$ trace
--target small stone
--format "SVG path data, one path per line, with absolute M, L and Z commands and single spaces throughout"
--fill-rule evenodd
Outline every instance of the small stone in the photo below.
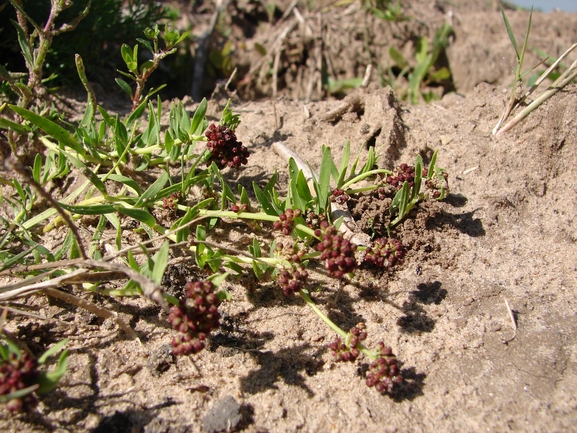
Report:
M 150 372 L 153 376 L 158 377 L 163 373 L 169 369 L 171 364 L 173 364 L 175 361 L 171 346 L 170 344 L 164 344 L 154 351 L 151 355 L 147 362 L 147 367 Z
M 228 395 L 215 404 L 215 406 L 206 413 L 202 420 L 204 430 L 209 433 L 228 432 L 234 431 L 242 419 L 242 415 L 240 412 L 241 407 L 232 396 Z

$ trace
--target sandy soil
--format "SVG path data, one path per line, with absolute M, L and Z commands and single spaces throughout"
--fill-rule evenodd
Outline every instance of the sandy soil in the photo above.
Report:
M 411 163 L 419 152 L 427 160 L 435 149 L 439 151 L 438 164 L 448 170 L 451 195 L 441 203 L 422 207 L 420 218 L 410 218 L 398 232 L 413 246 L 402 268 L 369 282 L 338 283 L 315 276 L 314 302 L 345 330 L 363 320 L 367 325 L 370 344 L 383 339 L 401 359 L 407 383 L 390 398 L 365 386 L 360 365 L 334 363 L 327 346 L 335 336 L 298 297 L 287 300 L 277 288 L 227 283 L 234 300 L 222 304 L 223 326 L 213 337 L 209 348 L 193 358 L 172 358 L 167 349 L 172 333 L 160 308 L 140 300 L 94 297 L 90 299 L 119 313 L 141 337 L 142 344 L 127 338 L 115 325 L 45 298 L 31 299 L 41 314 L 56 314 L 56 321 L 32 326 L 25 320 L 11 322 L 14 332 L 43 347 L 66 336 L 71 338 L 69 370 L 58 389 L 42 399 L 35 413 L 13 418 L 0 409 L 0 429 L 4 431 L 192 432 L 211 431 L 210 412 L 220 402 L 242 417 L 236 429 L 249 432 L 288 432 L 577 431 L 577 317 L 576 312 L 577 212 L 577 90 L 573 85 L 558 93 L 509 132 L 496 138 L 490 133 L 504 109 L 510 77 L 502 52 L 512 59 L 512 50 L 498 10 L 466 1 L 459 7 L 421 2 L 436 11 L 438 22 L 452 9 L 456 39 L 446 52 L 458 91 L 428 105 L 410 106 L 398 102 L 390 90 L 373 84 L 357 93 L 365 107 L 328 122 L 322 118 L 341 102 L 336 100 L 305 103 L 287 97 L 235 104 L 242 121 L 236 134 L 253 153 L 245 169 L 227 174 L 231 182 L 264 184 L 276 169 L 286 181 L 286 163 L 270 149 L 273 142 L 283 141 L 314 166 L 319 165 L 321 144 L 330 145 L 337 156 L 348 139 L 354 152 L 366 153 L 364 142 L 371 139 L 381 151 L 384 165 L 392 167 L 402 162 Z M 577 14 L 534 14 L 532 41 L 554 54 L 570 45 L 577 30 Z M 166 286 L 179 286 L 197 271 L 175 259 L 166 276 Z M 251 229 L 238 225 L 220 234 L 238 245 L 251 236 Z M 528 13 L 508 12 L 512 25 L 524 30 Z M 241 408 L 236 409 L 227 396 L 232 396 Z

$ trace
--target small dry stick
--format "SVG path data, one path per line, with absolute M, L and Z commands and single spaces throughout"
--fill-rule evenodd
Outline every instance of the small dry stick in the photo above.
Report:
M 22 165 L 19 161 L 12 157 L 11 157 L 6 160 L 4 164 L 7 169 L 16 171 L 22 175 L 37 191 L 50 205 L 54 207 L 69 227 L 77 243 L 80 254 L 84 260 L 88 258 L 77 228 L 69 215 L 58 203 L 33 177 L 29 172 L 29 168 Z
M 85 300 L 73 295 L 66 293 L 54 288 L 49 288 L 42 290 L 42 292 L 52 297 L 59 299 L 76 306 L 84 309 L 100 317 L 113 319 L 121 329 L 127 333 L 131 338 L 141 342 L 137 334 L 120 318 L 114 313 L 107 309 L 98 306 L 89 301 Z
M 506 298 L 503 298 L 510 318 L 514 332 L 513 336 L 509 339 L 503 340 L 503 343 L 506 344 L 510 342 L 514 339 L 516 338 L 517 330 L 517 324 L 514 315 L 513 311 L 510 306 Z

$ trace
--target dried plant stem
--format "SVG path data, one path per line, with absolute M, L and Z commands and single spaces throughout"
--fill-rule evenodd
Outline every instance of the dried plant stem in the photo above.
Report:
M 527 116 L 544 102 L 566 86 L 577 77 L 577 61 L 572 64 L 553 84 L 504 126 L 500 129 L 501 125 L 511 112 L 526 100 L 526 98 L 532 94 L 553 71 L 565 57 L 577 47 L 577 43 L 574 43 L 571 47 L 564 52 L 546 71 L 542 74 L 531 88 L 527 90 L 523 96 L 517 100 L 511 100 L 496 126 L 493 130 L 493 135 L 498 136 L 508 131 Z
M 576 61 L 568 71 L 572 71 L 573 72 L 559 82 L 559 79 L 536 99 L 506 124 L 502 129 L 497 132 L 496 137 L 508 131 L 527 116 L 544 102 L 566 86 L 572 81 L 577 78 L 577 70 L 573 70 L 572 69 L 577 63 Z
M 116 322 L 118 326 L 130 336 L 130 338 L 134 339 L 140 342 L 140 339 L 133 329 L 129 326 L 120 318 L 116 314 L 109 310 L 98 306 L 91 302 L 70 294 L 66 293 L 54 288 L 47 288 L 42 290 L 42 292 L 52 297 L 59 299 L 76 306 L 84 309 L 96 315 L 105 319 L 111 318 Z
M 60 215 L 69 227 L 77 243 L 79 251 L 83 259 L 87 259 L 88 257 L 77 228 L 70 216 L 59 204 L 33 177 L 29 172 L 29 168 L 23 165 L 17 160 L 12 157 L 5 160 L 5 165 L 8 170 L 13 170 L 21 174 L 37 191 Z
M 128 278 L 139 284 L 145 297 L 159 304 L 166 311 L 170 310 L 168 304 L 164 298 L 162 292 L 161 287 L 148 278 L 144 276 L 137 271 L 122 264 L 89 259 L 76 259 L 57 262 L 46 263 L 41 265 L 43 269 L 52 268 L 78 267 L 78 269 L 68 274 L 64 275 L 45 281 L 40 281 L 53 274 L 56 270 L 52 270 L 40 275 L 18 283 L 0 288 L 0 300 L 5 300 L 26 295 L 33 292 L 65 284 L 89 282 L 90 278 L 83 279 L 79 276 L 86 273 L 91 269 L 104 269 L 108 271 L 122 273 Z
M 503 298 L 511 321 L 514 333 L 512 337 L 508 339 L 503 341 L 506 344 L 510 342 L 514 339 L 516 338 L 517 332 L 517 325 L 513 311 L 510 306 L 507 299 Z

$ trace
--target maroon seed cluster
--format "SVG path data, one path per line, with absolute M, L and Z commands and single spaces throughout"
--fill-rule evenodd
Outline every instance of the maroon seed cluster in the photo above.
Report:
M 312 211 L 309 210 L 306 214 L 305 219 L 305 221 L 308 227 L 314 230 L 322 228 L 321 227 L 321 223 L 326 220 L 326 215 L 322 214 L 317 214 Z
M 214 286 L 212 282 L 206 281 L 199 282 L 189 282 L 186 286 L 186 295 L 189 302 L 185 300 L 181 300 L 179 306 L 170 307 L 169 320 L 172 326 L 179 333 L 172 339 L 173 354 L 178 355 L 196 354 L 206 347 L 204 342 L 212 330 L 217 329 L 220 325 L 220 314 L 217 309 L 220 304 L 220 301 L 214 291 Z
M 386 268 L 393 267 L 394 265 L 403 263 L 406 251 L 399 239 L 377 238 L 374 242 L 372 247 L 368 247 L 365 254 L 364 261 L 372 264 L 378 267 L 382 267 Z
M 231 206 L 231 211 L 236 213 L 247 212 L 249 209 L 247 204 L 243 204 L 239 202 L 237 202 L 237 203 Z
M 377 359 L 370 365 L 366 377 L 366 383 L 368 387 L 373 387 L 380 393 L 390 393 L 392 390 L 395 384 L 401 384 L 403 380 L 397 358 L 392 352 L 391 347 L 385 347 L 383 342 L 378 342 L 377 349 L 379 355 Z
M 287 268 L 281 270 L 277 278 L 277 282 L 283 291 L 285 296 L 289 296 L 297 292 L 304 287 L 308 278 L 308 273 L 301 264 L 295 267 Z
M 338 189 L 334 189 L 330 197 L 330 201 L 334 203 L 341 204 L 341 205 L 346 204 L 350 197 L 344 190 Z
M 285 212 L 279 215 L 279 220 L 274 222 L 273 227 L 276 230 L 282 230 L 283 234 L 287 236 L 291 234 L 294 228 L 295 219 L 300 217 L 302 213 L 300 209 L 293 210 L 288 208 Z
M 364 323 L 360 323 L 351 329 L 348 338 L 348 344 L 344 342 L 339 338 L 337 337 L 334 342 L 329 345 L 329 347 L 335 357 L 335 361 L 340 362 L 342 361 L 347 362 L 347 361 L 354 362 L 360 354 L 360 350 L 356 346 L 367 338 L 366 327 Z
M 163 198 L 163 208 L 165 209 L 176 210 L 176 207 L 182 196 L 182 192 L 176 192 L 167 197 Z
M 387 176 L 385 182 L 393 187 L 397 190 L 401 189 L 405 181 L 407 181 L 411 187 L 414 185 L 415 171 L 415 167 L 404 163 L 397 167 L 393 174 Z M 427 169 L 423 167 L 422 174 L 423 177 L 427 176 Z
M 223 125 L 211 124 L 205 134 L 208 138 L 207 149 L 211 152 L 211 156 L 208 162 L 209 164 L 214 161 L 219 168 L 229 167 L 230 168 L 237 168 L 242 165 L 246 165 L 250 154 L 246 147 L 239 142 L 234 132 L 229 128 Z
M 448 188 L 448 172 L 442 172 L 443 178 L 434 177 L 426 180 L 425 185 L 430 195 L 434 199 L 438 199 L 441 195 L 441 191 Z
M 355 257 L 355 253 L 357 246 L 346 239 L 341 235 L 337 233 L 337 229 L 333 226 L 329 226 L 327 222 L 325 221 L 321 223 L 321 229 L 315 230 L 315 236 L 320 237 L 321 241 L 316 245 L 316 250 L 322 253 L 320 259 L 325 261 L 325 265 L 330 275 L 336 278 L 342 278 L 345 274 L 353 272 L 357 265 Z
M 8 357 L 0 366 L 0 395 L 5 395 L 29 387 L 38 383 L 39 372 L 37 360 L 27 353 L 22 353 L 19 358 L 15 353 L 10 353 Z M 7 409 L 12 412 L 21 412 L 26 411 L 35 406 L 36 400 L 32 393 L 23 397 L 9 400 L 7 403 Z

